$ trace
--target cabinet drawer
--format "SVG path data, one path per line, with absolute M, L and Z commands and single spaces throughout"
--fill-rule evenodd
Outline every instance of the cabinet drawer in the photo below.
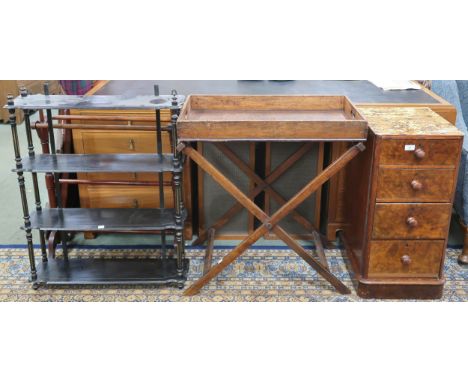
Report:
M 89 200 L 89 208 L 159 208 L 159 196 L 158 187 L 145 187 L 123 186 L 86 186 Z M 173 208 L 174 204 L 172 189 L 171 187 L 165 187 L 165 208 Z
M 407 169 L 380 167 L 378 176 L 377 197 L 377 202 L 401 202 L 405 201 L 412 202 L 451 202 L 454 185 L 455 173 L 455 169 Z
M 416 241 L 387 240 L 383 241 L 372 241 L 370 245 L 370 255 L 369 262 L 368 277 L 374 278 L 397 277 L 419 277 L 438 278 L 444 249 L 444 240 L 420 240 Z
M 108 131 L 81 131 L 81 138 L 82 150 L 76 151 L 82 153 L 89 154 L 126 153 L 156 153 L 156 134 L 153 132 L 141 132 L 130 131 L 126 132 Z M 166 132 L 163 136 L 163 152 L 171 152 L 168 134 Z
M 392 203 L 394 204 L 378 203 L 375 208 L 372 239 L 397 239 L 401 238 L 416 239 L 445 239 L 450 221 L 452 205 L 448 203 L 400 204 Z
M 459 155 L 460 140 L 446 140 L 412 139 L 396 140 L 384 139 L 381 144 L 380 164 L 391 165 L 423 165 L 456 166 Z
M 159 179 L 159 174 L 151 173 L 89 173 L 84 177 L 87 179 L 97 181 L 134 181 L 157 182 Z M 163 173 L 164 182 L 171 183 L 172 179 L 172 173 Z

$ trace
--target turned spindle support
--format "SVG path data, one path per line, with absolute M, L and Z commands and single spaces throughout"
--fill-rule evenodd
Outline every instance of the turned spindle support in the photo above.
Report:
M 8 106 L 12 108 L 9 109 L 9 122 L 11 127 L 17 174 L 18 181 L 23 212 L 24 228 L 26 235 L 28 255 L 30 264 L 30 269 L 31 281 L 37 280 L 37 274 L 34 254 L 34 250 L 32 236 L 32 231 L 25 185 L 25 181 L 22 169 L 22 163 L 19 144 L 16 119 L 16 112 L 14 108 L 14 101 L 12 95 L 8 95 Z

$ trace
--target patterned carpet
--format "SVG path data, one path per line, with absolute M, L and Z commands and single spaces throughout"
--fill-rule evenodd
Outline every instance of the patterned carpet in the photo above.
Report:
M 216 279 L 203 289 L 199 295 L 192 297 L 184 297 L 180 289 L 165 287 L 102 286 L 94 287 L 43 287 L 35 292 L 27 280 L 29 268 L 25 249 L 0 249 L 0 301 L 73 301 L 106 302 L 129 301 L 234 301 L 242 302 L 287 301 L 309 302 L 318 301 L 363 301 L 356 295 L 348 269 L 349 263 L 343 258 L 340 250 L 327 250 L 327 257 L 332 272 L 354 291 L 351 295 L 345 296 L 339 294 L 300 258 L 287 249 L 259 249 L 251 250 L 232 264 Z M 447 280 L 443 301 L 468 301 L 468 267 L 459 266 L 456 260 L 460 250 L 448 249 L 445 271 Z M 107 256 L 157 256 L 156 251 L 147 249 L 81 249 L 72 249 L 70 256 L 90 257 Z M 187 256 L 191 262 L 188 285 L 202 273 L 204 251 L 199 249 L 188 249 Z M 214 263 L 229 250 L 216 249 L 214 257 Z

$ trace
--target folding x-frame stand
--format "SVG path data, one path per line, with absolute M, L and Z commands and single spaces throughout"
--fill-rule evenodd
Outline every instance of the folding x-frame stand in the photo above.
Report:
M 362 143 L 355 144 L 313 179 L 294 196 L 288 202 L 269 187 L 272 181 L 288 168 L 275 171 L 267 179 L 263 180 L 255 174 L 251 173 L 251 169 L 224 146 L 217 145 L 240 169 L 254 177 L 257 186 L 250 194 L 246 195 L 195 149 L 181 142 L 178 146 L 178 150 L 182 152 L 190 158 L 236 199 L 238 203 L 231 210 L 243 207 L 252 213 L 262 224 L 229 253 L 216 265 L 210 267 L 214 230 L 209 230 L 210 239 L 204 269 L 203 276 L 189 287 L 184 294 L 190 296 L 197 294 L 201 288 L 216 276 L 270 230 L 282 240 L 342 294 L 349 294 L 350 290 L 337 278 L 329 270 L 324 253 L 320 235 L 315 227 L 311 226 L 320 260 L 314 258 L 282 228 L 278 224 L 291 213 L 296 220 L 303 218 L 294 210 L 304 201 L 315 192 L 327 181 L 349 163 L 357 154 L 366 148 Z M 265 189 L 269 189 L 270 194 L 283 205 L 270 217 L 264 211 L 253 202 L 253 197 Z M 224 216 L 230 217 L 233 211 L 228 211 Z M 217 224 L 223 224 L 224 219 L 220 219 Z
M 300 146 L 298 150 L 291 155 L 274 170 L 264 180 L 256 174 L 254 170 L 226 145 L 220 142 L 211 143 L 226 157 L 244 173 L 256 186 L 249 194 L 249 198 L 253 200 L 258 195 L 263 191 L 280 205 L 284 204 L 287 201 L 271 186 L 284 174 L 298 161 L 314 147 L 313 142 L 307 142 Z M 243 209 L 243 205 L 237 202 L 218 219 L 210 228 L 218 231 L 225 225 L 238 213 Z M 291 213 L 293 219 L 299 224 L 308 232 L 314 232 L 314 242 L 316 237 L 326 240 L 324 236 L 319 233 L 317 229 L 310 221 L 294 209 Z M 210 247 L 211 244 L 210 239 L 212 235 L 209 238 L 209 230 L 200 233 L 199 237 L 191 245 L 202 245 L 207 239 Z

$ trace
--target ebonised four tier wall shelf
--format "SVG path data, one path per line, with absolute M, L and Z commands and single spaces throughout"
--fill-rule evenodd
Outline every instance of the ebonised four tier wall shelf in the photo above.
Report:
M 171 95 L 159 95 L 156 87 L 155 96 L 88 96 L 50 95 L 46 84 L 44 94 L 30 95 L 23 89 L 20 96 L 15 99 L 9 95 L 6 107 L 9 111 L 16 165 L 14 170 L 17 174 L 22 205 L 30 267 L 30 276 L 34 288 L 44 285 L 59 285 L 76 284 L 80 285 L 117 284 L 171 284 L 182 288 L 186 279 L 189 265 L 185 255 L 183 228 L 186 215 L 182 198 L 182 156 L 177 150 L 177 134 L 176 123 L 184 98 L 173 91 Z M 93 155 L 57 154 L 52 121 L 52 109 L 84 109 L 109 110 L 138 109 L 155 110 L 156 154 L 105 154 Z M 92 173 L 97 172 L 116 173 L 135 172 L 159 174 L 159 208 L 112 209 L 96 208 L 63 208 L 59 178 L 60 173 Z M 121 258 L 117 259 L 87 258 L 69 258 L 65 233 L 84 231 L 159 231 L 161 235 L 161 255 L 155 258 Z M 36 110 L 46 110 L 50 149 L 50 154 L 36 154 L 33 145 L 30 116 Z M 37 173 L 53 173 L 55 180 L 55 191 L 58 208 L 42 208 Z M 45 243 L 45 233 L 52 230 L 62 232 L 62 246 L 63 256 L 48 255 Z M 23 110 L 28 148 L 28 156 L 21 157 L 16 118 L 16 110 Z M 163 173 L 171 173 L 174 193 L 174 208 L 164 208 Z M 35 210 L 30 213 L 26 193 L 24 173 L 31 173 L 34 190 Z M 35 260 L 32 230 L 38 230 L 40 238 L 41 262 Z M 162 130 L 170 135 L 172 154 L 162 153 Z M 162 109 L 170 109 L 172 118 L 169 126 L 162 126 L 160 115 Z M 166 244 L 166 234 L 174 236 L 174 250 L 168 250 Z

